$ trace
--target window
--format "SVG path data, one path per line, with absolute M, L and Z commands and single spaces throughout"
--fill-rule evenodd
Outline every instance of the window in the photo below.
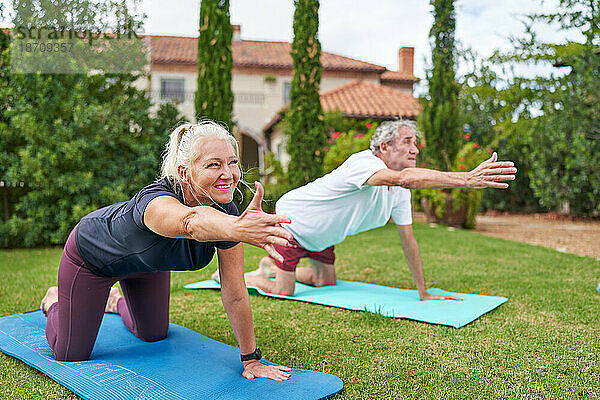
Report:
M 290 99 L 291 82 L 284 82 L 283 89 L 283 99 L 285 104 L 289 103 Z
M 277 145 L 277 149 L 276 151 L 277 157 L 280 161 L 282 157 L 286 152 L 286 145 L 285 141 L 281 140 Z
M 184 79 L 163 78 L 162 80 L 161 78 L 160 98 L 162 101 L 172 99 L 177 101 L 183 103 L 185 99 L 184 84 Z

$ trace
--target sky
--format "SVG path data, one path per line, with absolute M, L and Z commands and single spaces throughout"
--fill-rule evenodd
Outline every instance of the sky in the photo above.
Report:
M 398 70 L 398 48 L 405 46 L 415 47 L 414 73 L 418 77 L 424 79 L 430 49 L 428 35 L 433 19 L 429 0 L 321 0 L 319 14 L 319 38 L 323 50 L 383 66 L 391 70 Z M 456 0 L 456 37 L 463 47 L 470 47 L 482 56 L 489 56 L 496 48 L 509 49 L 509 35 L 520 35 L 524 29 L 518 17 L 534 12 L 552 12 L 559 0 Z M 293 0 L 230 0 L 231 23 L 241 25 L 241 38 L 249 40 L 293 41 Z M 200 0 L 141 0 L 139 9 L 146 14 L 145 34 L 197 36 Z M 541 27 L 540 38 L 558 43 L 565 41 L 565 34 L 550 27 Z

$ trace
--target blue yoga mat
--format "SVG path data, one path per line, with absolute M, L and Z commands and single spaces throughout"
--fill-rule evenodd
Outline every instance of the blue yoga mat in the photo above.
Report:
M 296 282 L 294 296 L 285 296 L 272 294 L 253 287 L 247 288 L 251 294 L 258 294 L 271 297 L 302 301 L 352 310 L 367 311 L 380 314 L 387 317 L 405 318 L 435 324 L 446 325 L 459 328 L 471 322 L 509 300 L 504 297 L 448 292 L 437 288 L 428 289 L 429 294 L 450 294 L 463 298 L 463 301 L 446 300 L 442 301 L 420 301 L 417 290 L 401 289 L 359 282 L 338 280 L 336 284 L 317 288 Z M 220 289 L 220 284 L 212 280 L 207 280 L 186 285 L 185 289 Z
M 317 399 L 330 397 L 342 390 L 344 384 L 338 377 L 321 372 L 293 369 L 287 381 L 278 382 L 267 379 L 245 379 L 241 374 L 243 370 L 239 355 L 239 349 L 214 340 L 175 324 L 170 324 L 167 339 L 152 343 L 143 342 L 128 331 L 121 322 L 120 316 L 113 314 L 105 314 L 90 361 L 77 362 L 58 362 L 54 358 L 45 337 L 45 318 L 40 311 L 6 316 L 0 318 L 0 350 L 32 366 L 85 399 L 103 400 L 128 399 L 176 400 L 187 399 Z

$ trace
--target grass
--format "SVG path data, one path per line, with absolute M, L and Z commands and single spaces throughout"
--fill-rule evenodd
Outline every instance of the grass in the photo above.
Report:
M 437 287 L 452 291 L 507 296 L 508 302 L 465 327 L 459 329 L 385 317 L 365 312 L 358 312 L 256 296 L 251 296 L 258 343 L 269 360 L 293 367 L 323 371 L 337 375 L 344 381 L 345 389 L 336 399 L 390 398 L 407 399 L 486 399 L 490 398 L 567 399 L 600 398 L 600 296 L 596 290 L 600 272 L 600 262 L 590 258 L 560 253 L 550 249 L 497 239 L 462 230 L 451 232 L 442 227 L 433 228 L 418 223 L 413 227 L 421 250 L 428 287 Z M 406 288 L 414 287 L 393 226 L 388 226 L 349 238 L 336 248 L 338 278 Z M 61 248 L 0 251 L 0 316 L 36 309 L 48 286 L 55 284 Z M 213 265 L 199 271 L 172 273 L 171 321 L 228 344 L 237 345 L 216 290 L 183 290 L 184 284 L 209 278 Z M 23 363 L 0 353 L 0 399 L 76 399 L 74 394 Z M 264 252 L 246 247 L 247 270 L 254 269 Z

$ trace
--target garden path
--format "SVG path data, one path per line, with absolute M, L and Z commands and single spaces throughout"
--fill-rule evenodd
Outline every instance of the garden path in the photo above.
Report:
M 600 220 L 576 220 L 552 213 L 544 214 L 496 214 L 481 214 L 477 216 L 477 225 L 475 231 L 484 235 L 553 248 L 562 252 L 592 257 L 600 261 Z M 415 213 L 414 220 L 423 222 L 427 221 L 422 213 Z

